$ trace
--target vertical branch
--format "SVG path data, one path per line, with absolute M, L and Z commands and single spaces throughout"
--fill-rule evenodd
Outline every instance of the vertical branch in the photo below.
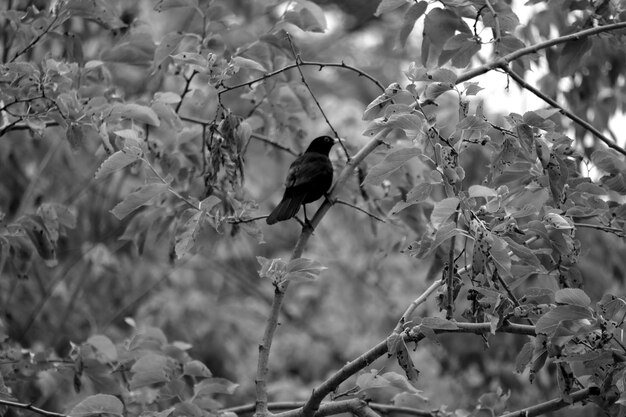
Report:
M 267 377 L 269 370 L 269 357 L 273 338 L 279 323 L 278 319 L 288 286 L 288 282 L 276 285 L 270 313 L 259 348 L 259 356 L 257 364 L 257 373 L 255 381 L 256 396 L 255 407 L 255 417 L 263 417 L 268 415 Z M 305 247 L 314 230 L 331 206 L 333 199 L 348 180 L 358 165 L 383 142 L 384 137 L 392 130 L 386 127 L 376 135 L 346 164 L 329 193 L 329 198 L 325 200 L 308 224 L 304 226 L 292 252 L 291 259 L 296 259 L 301 257 Z
M 501 39 L 501 31 L 500 24 L 498 16 L 498 14 L 495 10 L 490 0 L 485 0 L 486 5 L 489 9 L 493 17 L 495 23 L 494 34 L 495 49 L 494 49 L 496 54 L 499 54 L 498 53 L 497 49 Z

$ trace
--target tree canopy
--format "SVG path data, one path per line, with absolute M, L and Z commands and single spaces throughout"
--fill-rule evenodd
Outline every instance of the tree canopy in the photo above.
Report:
M 0 8 L 0 407 L 4 415 L 78 416 L 317 417 L 351 413 L 359 417 L 442 416 L 626 415 L 625 325 L 626 143 L 621 131 L 626 95 L 626 4 L 620 1 L 402 0 L 363 1 L 89 0 L 6 0 Z M 268 226 L 264 220 L 280 199 L 290 163 L 322 134 L 338 139 L 330 154 L 334 170 L 333 186 L 319 202 L 307 204 L 307 215 Z

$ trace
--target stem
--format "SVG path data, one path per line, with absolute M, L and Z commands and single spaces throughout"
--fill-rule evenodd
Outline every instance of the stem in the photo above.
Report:
M 403 314 L 399 320 L 394 330 L 394 333 L 400 333 L 402 330 L 404 325 L 409 322 L 411 316 L 417 307 L 425 302 L 430 296 L 434 292 L 446 282 L 443 280 L 438 280 L 433 282 L 430 287 L 425 290 L 419 297 L 412 302 Z
M 599 394 L 599 389 L 596 387 L 589 387 L 570 394 L 570 401 L 566 401 L 562 398 L 557 398 L 520 410 L 502 415 L 501 417 L 530 417 L 537 416 L 568 407 L 572 406 L 573 403 L 584 401 L 590 396 Z
M 504 64 L 499 67 L 503 70 L 522 87 L 530 91 L 538 97 L 552 106 L 560 110 L 560 112 L 590 132 L 609 147 L 626 156 L 626 150 L 616 144 L 605 136 L 597 129 L 592 125 L 575 114 L 566 109 L 557 102 L 536 88 L 526 82 L 520 75 L 515 72 L 507 65 Z
M 257 364 L 257 375 L 255 381 L 256 391 L 255 416 L 268 416 L 267 380 L 270 350 L 275 331 L 279 324 L 278 319 L 289 281 L 277 286 L 275 291 L 270 313 L 259 348 L 259 356 Z M 384 137 L 392 130 L 386 127 L 376 135 L 346 164 L 329 193 L 329 197 L 322 204 L 309 223 L 303 229 L 294 248 L 290 260 L 296 259 L 301 257 L 305 247 L 315 228 L 322 219 L 333 203 L 331 202 L 351 176 L 353 172 L 360 163 L 383 142 Z M 384 340 L 383 344 L 386 351 L 386 344 Z M 314 406 L 317 409 L 319 403 Z M 324 398 L 326 394 L 319 401 Z
M 227 86 L 222 90 L 218 92 L 218 96 L 220 96 L 224 93 L 243 87 L 249 87 L 258 82 L 260 82 L 273 77 L 288 70 L 296 68 L 299 66 L 315 66 L 321 69 L 331 67 L 341 68 L 352 71 L 368 79 L 378 87 L 381 91 L 385 92 L 385 87 L 377 80 L 372 76 L 361 70 L 355 67 L 348 65 L 343 62 L 339 63 L 328 63 L 308 61 L 301 61 L 296 64 L 291 64 L 279 69 L 247 82 L 242 83 L 231 86 Z
M 626 28 L 626 22 L 620 22 L 614 24 L 599 26 L 553 39 L 514 51 L 494 61 L 490 62 L 461 74 L 456 80 L 456 84 L 462 83 L 492 70 L 508 64 L 512 61 L 523 56 L 534 53 L 546 48 L 573 40 L 577 40 L 600 33 L 619 29 Z
M 49 417 L 68 417 L 65 414 L 48 411 L 34 406 L 31 404 L 21 403 L 4 399 L 0 399 L 0 404 L 10 407 L 19 408 L 31 411 L 35 413 L 43 415 Z

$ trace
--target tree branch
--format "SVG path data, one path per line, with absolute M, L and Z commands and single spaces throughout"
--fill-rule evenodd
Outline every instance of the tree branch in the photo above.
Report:
M 266 416 L 268 412 L 267 380 L 270 350 L 275 331 L 278 325 L 278 319 L 283 301 L 288 287 L 288 281 L 283 284 L 277 285 L 272 303 L 270 314 L 268 318 L 263 337 L 259 347 L 259 356 L 257 364 L 257 374 L 255 382 L 256 392 L 255 415 L 259 417 Z M 346 183 L 357 166 L 382 143 L 384 138 L 392 130 L 386 128 L 373 137 L 346 165 L 337 179 L 329 194 L 329 198 L 324 201 L 308 225 L 304 227 L 294 248 L 290 260 L 300 258 L 308 241 L 314 230 L 331 206 L 331 202 L 338 193 L 339 189 Z M 319 401 L 323 399 L 325 395 Z
M 218 96 L 220 96 L 224 93 L 244 87 L 250 87 L 254 84 L 273 77 L 281 73 L 298 67 L 299 66 L 315 66 L 320 68 L 320 70 L 327 67 L 341 68 L 352 71 L 363 77 L 367 78 L 378 87 L 381 91 L 385 92 L 385 87 L 377 80 L 372 76 L 365 72 L 355 67 L 348 65 L 343 62 L 339 63 L 328 63 L 308 61 L 301 61 L 297 64 L 291 64 L 279 69 L 247 82 L 242 83 L 231 86 L 224 86 L 224 89 L 218 92 Z
M 574 40 L 577 40 L 597 34 L 611 31 L 619 29 L 626 28 L 626 22 L 620 22 L 618 23 L 595 27 L 556 38 L 514 51 L 500 58 L 468 71 L 460 75 L 456 81 L 456 85 L 500 67 L 503 65 L 507 65 L 514 60 L 523 56 L 538 52 L 540 50 L 559 44 Z
M 363 402 L 360 398 L 348 399 L 350 400 L 328 402 L 320 405 L 320 408 L 314 417 L 320 417 L 327 416 L 354 410 L 356 408 L 361 406 Z M 378 403 L 370 402 L 366 404 L 372 409 L 384 414 L 393 413 L 400 413 L 418 417 L 432 417 L 434 414 L 430 411 L 407 407 L 397 406 Z M 276 402 L 268 403 L 269 410 L 280 411 L 293 410 L 303 406 L 304 402 L 292 401 L 294 402 Z M 220 410 L 220 413 L 231 412 L 240 416 L 243 414 L 251 414 L 254 410 L 254 404 L 249 404 L 245 405 L 232 407 Z
M 4 405 L 10 407 L 19 408 L 31 411 L 38 414 L 49 417 L 68 417 L 65 414 L 48 411 L 34 406 L 31 404 L 21 403 L 7 400 L 3 399 L 0 399 L 0 405 Z
M 569 407 L 574 403 L 586 400 L 590 396 L 600 394 L 598 387 L 589 387 L 570 394 L 571 401 L 566 401 L 562 398 L 556 398 L 543 403 L 539 404 L 520 410 L 502 415 L 501 417 L 532 417 L 541 415 L 564 408 Z
M 591 124 L 575 114 L 566 109 L 557 102 L 536 88 L 525 81 L 521 76 L 511 69 L 508 65 L 503 64 L 499 67 L 503 70 L 522 87 L 530 91 L 538 97 L 552 106 L 560 110 L 561 113 L 590 132 L 609 147 L 626 156 L 626 150 L 616 144 L 605 136 Z

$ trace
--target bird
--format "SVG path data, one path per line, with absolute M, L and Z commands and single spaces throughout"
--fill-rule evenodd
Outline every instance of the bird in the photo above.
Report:
M 337 141 L 328 136 L 320 136 L 311 141 L 306 151 L 302 154 L 290 165 L 285 183 L 286 187 L 282 200 L 266 219 L 268 225 L 287 220 L 293 217 L 298 213 L 300 206 L 313 202 L 319 199 L 328 191 L 332 184 L 333 174 L 333 168 L 329 157 L 329 153 L 332 147 Z M 304 211 L 306 224 L 306 205 Z

